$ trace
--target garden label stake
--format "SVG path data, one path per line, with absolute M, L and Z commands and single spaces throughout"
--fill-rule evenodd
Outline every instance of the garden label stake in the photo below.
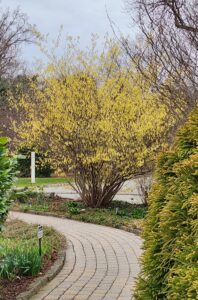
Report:
M 37 235 L 39 243 L 39 254 L 41 257 L 42 253 L 42 243 L 43 231 L 43 227 L 40 225 L 38 225 Z

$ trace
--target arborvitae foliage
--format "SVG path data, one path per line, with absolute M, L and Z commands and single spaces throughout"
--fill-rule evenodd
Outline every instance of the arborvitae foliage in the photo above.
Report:
M 178 132 L 175 145 L 171 151 L 163 154 L 159 157 L 155 183 L 150 194 L 150 206 L 144 230 L 144 252 L 142 260 L 142 272 L 137 282 L 135 299 L 141 300 L 166 299 L 177 300 L 194 299 L 198 299 L 198 109 L 195 109 L 182 129 Z

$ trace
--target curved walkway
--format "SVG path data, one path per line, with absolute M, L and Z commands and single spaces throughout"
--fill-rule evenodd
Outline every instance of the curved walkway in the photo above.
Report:
M 9 217 L 21 219 L 26 222 L 52 226 L 66 236 L 68 247 L 66 253 L 66 261 L 64 266 L 60 273 L 50 282 L 39 291 L 31 300 L 114 300 L 131 300 L 132 288 L 136 277 L 139 271 L 138 259 L 141 253 L 141 240 L 137 235 L 120 230 L 98 225 L 84 223 L 66 219 L 62 219 L 54 217 L 34 215 L 15 212 L 11 212 Z

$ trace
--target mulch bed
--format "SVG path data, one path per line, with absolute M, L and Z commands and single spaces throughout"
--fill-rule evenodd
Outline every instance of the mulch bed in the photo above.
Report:
M 43 264 L 41 272 L 36 276 L 32 277 L 31 276 L 16 278 L 16 279 L 12 281 L 5 279 L 0 279 L 0 300 L 16 300 L 16 298 L 20 293 L 24 292 L 33 281 L 37 278 L 43 275 L 54 263 L 58 256 L 57 251 L 54 251 L 51 256 L 51 259 L 50 259 L 46 257 L 43 258 Z

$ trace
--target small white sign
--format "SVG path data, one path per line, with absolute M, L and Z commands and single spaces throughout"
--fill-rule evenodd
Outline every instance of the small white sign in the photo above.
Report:
M 40 225 L 38 225 L 37 235 L 38 239 L 41 239 L 43 236 L 43 227 Z

